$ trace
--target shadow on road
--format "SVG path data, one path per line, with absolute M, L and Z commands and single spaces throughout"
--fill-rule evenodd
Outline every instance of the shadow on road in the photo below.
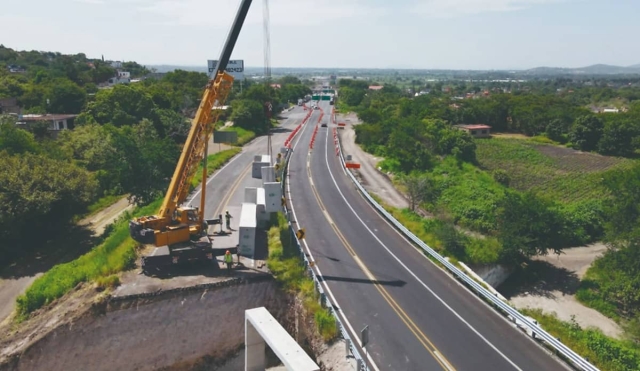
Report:
M 72 261 L 89 251 L 100 243 L 102 239 L 93 235 L 93 231 L 86 227 L 73 225 L 60 227 L 59 233 L 52 234 L 35 231 L 36 236 L 30 242 L 15 242 L 16 252 L 13 258 L 5 256 L 0 260 L 0 278 L 8 279 L 28 276 L 32 276 L 38 273 L 47 271 L 55 265 Z M 40 236 L 44 237 L 38 240 Z
M 401 280 L 391 280 L 389 281 L 379 280 L 361 279 L 340 277 L 323 275 L 318 277 L 320 281 L 328 281 L 351 282 L 356 283 L 377 284 L 387 286 L 401 287 L 407 284 L 406 282 Z
M 272 128 L 271 131 L 272 134 L 280 133 L 284 133 L 291 132 L 294 130 L 288 128 L 280 127 L 275 127 L 277 128 Z
M 563 268 L 556 267 L 547 262 L 543 261 L 532 260 L 523 268 L 518 268 L 507 281 L 498 287 L 498 291 L 508 298 L 524 294 L 534 295 L 549 298 L 555 298 L 553 291 L 558 291 L 565 295 L 571 295 L 575 293 L 579 287 L 580 281 L 576 273 Z

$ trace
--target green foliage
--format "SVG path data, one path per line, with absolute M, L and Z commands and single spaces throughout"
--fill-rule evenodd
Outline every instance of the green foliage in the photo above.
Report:
M 120 280 L 118 276 L 116 275 L 112 275 L 104 277 L 99 277 L 96 279 L 96 283 L 98 288 L 103 290 L 106 289 L 111 289 L 115 288 L 120 285 Z
M 306 312 L 310 314 L 314 319 L 319 332 L 325 341 L 329 341 L 335 338 L 338 334 L 337 324 L 329 309 L 322 307 L 318 302 L 318 297 L 313 280 L 308 277 L 295 247 L 291 245 L 292 237 L 286 219 L 283 214 L 278 213 L 273 222 L 274 225 L 269 229 L 268 234 L 269 256 L 267 260 L 267 265 L 269 269 L 286 290 L 299 296 L 303 302 Z
M 493 138 L 476 141 L 478 161 L 481 167 L 491 171 L 504 170 L 511 177 L 510 187 L 517 190 L 524 191 L 530 190 L 552 199 L 565 203 L 570 203 L 608 197 L 610 193 L 602 183 L 601 179 L 610 171 L 627 169 L 634 163 L 629 160 L 600 156 L 593 154 L 587 154 L 556 146 L 536 144 L 526 140 L 514 139 Z
M 234 126 L 227 127 L 222 130 L 227 131 L 235 131 L 237 134 L 237 141 L 234 145 L 241 146 L 242 146 L 253 140 L 256 136 L 254 132 L 234 125 Z
M 15 122 L 10 116 L 0 116 L 0 152 L 5 151 L 11 155 L 18 155 L 26 153 L 38 153 L 40 149 L 38 144 L 35 139 L 33 134 L 25 130 L 20 129 L 16 127 Z
M 146 118 L 154 120 L 156 118 L 154 114 L 155 105 L 150 95 L 140 88 L 135 86 L 125 85 L 117 85 L 110 89 L 104 89 L 96 93 L 95 100 L 89 103 L 86 111 L 91 116 L 100 124 L 105 124 L 110 123 L 117 127 L 135 124 Z
M 563 221 L 560 214 L 552 206 L 551 202 L 540 198 L 529 192 L 522 194 L 515 192 L 508 192 L 498 205 L 497 216 L 498 238 L 504 248 L 501 260 L 515 263 L 537 255 L 546 255 L 549 249 L 558 254 L 565 243 L 563 237 Z
M 102 277 L 106 277 L 132 267 L 136 257 L 136 243 L 129 237 L 128 219 L 132 216 L 127 213 L 117 222 L 113 233 L 105 239 L 103 243 L 77 259 L 67 263 L 57 265 L 36 279 L 23 295 L 17 297 L 17 310 L 19 319 L 24 319 L 32 312 L 60 297 L 75 287 L 78 283 L 96 280 Z M 133 212 L 135 216 L 150 215 L 156 213 L 162 201 L 161 199 Z
M 553 315 L 545 314 L 540 310 L 521 309 L 521 312 L 536 319 L 541 326 L 548 332 L 576 352 L 584 357 L 588 357 L 595 366 L 604 371 L 630 371 L 640 369 L 640 350 L 637 344 L 625 341 L 617 340 L 607 337 L 598 330 L 594 329 L 583 329 L 573 320 L 570 322 L 564 322 L 559 320 Z
M 623 119 L 624 120 L 611 120 L 605 124 L 602 135 L 598 143 L 598 152 L 603 154 L 617 156 L 631 156 L 638 147 L 633 139 L 637 138 L 640 134 L 640 125 Z
M 562 143 L 565 141 L 564 135 L 568 130 L 567 126 L 562 120 L 558 119 L 553 119 L 547 126 L 545 132 L 548 138 L 554 141 Z
M 14 157 L 5 152 L 0 152 L 0 222 L 0 254 L 6 255 L 24 253 L 32 246 L 33 239 L 53 232 L 69 221 L 74 214 L 79 213 L 93 200 L 97 187 L 97 183 L 89 172 L 72 164 L 49 158 L 45 155 L 26 153 Z M 34 229 L 40 233 L 33 234 Z
M 577 118 L 573 125 L 569 137 L 570 142 L 577 148 L 584 151 L 590 151 L 595 150 L 603 132 L 603 123 L 598 117 L 591 115 L 590 115 Z
M 265 133 L 267 129 L 268 125 L 263 106 L 259 101 L 251 99 L 239 99 L 233 101 L 231 105 L 232 107 L 232 113 L 230 118 L 234 123 L 234 127 L 240 128 L 257 133 Z
M 501 169 L 497 169 L 492 172 L 493 179 L 498 183 L 504 186 L 504 187 L 508 187 L 510 184 L 511 179 L 509 175 L 505 170 Z
M 607 236 L 609 241 L 616 241 L 623 242 L 635 239 L 640 239 L 640 197 L 640 163 L 636 163 L 632 168 L 618 171 L 607 174 L 604 183 L 612 196 L 607 206 L 609 218 L 607 225 Z

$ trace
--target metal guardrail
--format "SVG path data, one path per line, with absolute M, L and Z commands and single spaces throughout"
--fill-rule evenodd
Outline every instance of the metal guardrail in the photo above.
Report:
M 283 207 L 283 212 L 287 218 L 291 239 L 295 244 L 305 265 L 308 273 L 314 281 L 315 286 L 320 298 L 320 302 L 323 307 L 328 308 L 335 319 L 343 338 L 347 341 L 350 351 L 357 363 L 358 371 L 366 370 L 366 365 L 365 360 L 360 354 L 346 328 L 340 319 L 331 302 L 325 292 L 318 278 L 311 265 L 309 260 L 300 243 L 296 235 L 294 227 L 292 226 L 291 219 L 293 216 L 286 207 Z M 280 180 L 283 197 L 286 193 L 286 180 L 290 156 L 292 152 L 292 148 L 287 148 L 287 151 L 282 162 L 282 171 Z
M 528 319 L 515 309 L 498 298 L 440 255 L 416 236 L 399 222 L 378 203 L 365 189 L 358 181 L 350 170 L 346 168 L 346 165 L 339 139 L 337 146 L 341 164 L 362 195 L 368 200 L 371 205 L 410 240 L 429 254 L 445 267 L 459 279 L 465 283 L 470 287 L 479 295 L 499 309 L 505 314 L 510 315 L 514 322 L 517 320 L 521 321 L 534 331 L 537 337 L 556 350 L 556 352 L 581 370 L 590 371 L 598 371 L 600 370 L 555 338 L 540 327 L 535 325 Z

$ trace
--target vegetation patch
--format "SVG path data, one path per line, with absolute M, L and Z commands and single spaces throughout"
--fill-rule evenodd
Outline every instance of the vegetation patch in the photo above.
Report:
M 572 149 L 551 145 L 541 145 L 531 141 L 505 138 L 493 138 L 489 139 L 477 140 L 476 156 L 481 167 L 490 171 L 499 170 L 505 170 L 510 178 L 510 187 L 523 191 L 531 190 L 558 201 L 569 203 L 601 198 L 609 193 L 601 180 L 606 172 L 629 168 L 634 164 L 632 160 L 576 151 Z
M 133 267 L 136 257 L 136 242 L 129 237 L 128 221 L 133 217 L 156 214 L 163 200 L 157 199 L 149 205 L 137 208 L 132 214 L 127 212 L 113 225 L 108 228 L 111 232 L 101 244 L 89 252 L 70 262 L 57 265 L 40 277 L 29 287 L 25 293 L 17 298 L 18 320 L 25 319 L 28 314 L 62 296 L 81 282 L 96 281 L 99 288 L 116 287 L 119 283 L 119 279 L 114 274 Z M 212 173 L 240 151 L 239 147 L 217 153 L 208 157 L 208 174 Z
M 223 131 L 233 131 L 237 133 L 237 142 L 233 144 L 235 144 L 238 146 L 242 146 L 254 139 L 256 137 L 256 133 L 250 130 L 237 126 L 230 126 L 224 128 Z
M 112 233 L 98 246 L 89 252 L 70 262 L 57 265 L 35 280 L 25 293 L 17 298 L 17 320 L 27 319 L 28 314 L 61 297 L 80 283 L 100 279 L 130 268 L 134 265 L 136 257 L 136 243 L 129 237 L 128 221 L 133 215 L 125 212 L 113 229 Z M 150 215 L 156 213 L 162 202 L 162 198 L 144 207 L 138 208 L 134 211 L 133 216 Z M 102 281 L 105 285 L 110 280 Z
M 296 247 L 292 244 L 293 240 L 286 218 L 281 212 L 272 218 L 272 225 L 268 232 L 269 250 L 269 256 L 267 262 L 268 267 L 275 277 L 283 286 L 285 290 L 298 296 L 303 303 L 305 310 L 314 318 L 318 331 L 325 341 L 329 341 L 335 338 L 338 333 L 337 322 L 328 308 L 323 308 L 319 302 L 319 296 L 316 290 L 314 281 L 308 275 Z
M 498 262 L 502 251 L 502 247 L 498 240 L 492 237 L 482 238 L 471 237 L 456 229 L 454 225 L 443 220 L 432 218 L 426 219 L 408 209 L 398 209 L 382 204 L 385 209 L 397 220 L 421 240 L 442 255 L 470 264 L 493 264 Z
M 630 371 L 640 369 L 640 347 L 636 344 L 630 341 L 618 340 L 607 337 L 598 330 L 594 329 L 583 329 L 573 320 L 570 322 L 565 322 L 558 319 L 554 315 L 545 314 L 540 310 L 522 309 L 521 313 L 534 318 L 538 321 L 542 328 L 553 336 L 560 339 L 563 343 L 576 352 L 584 357 L 587 357 L 592 364 L 604 371 Z

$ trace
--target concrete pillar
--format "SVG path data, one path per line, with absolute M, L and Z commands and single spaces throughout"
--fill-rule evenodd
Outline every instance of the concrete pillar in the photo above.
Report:
M 266 367 L 265 352 L 265 341 L 248 319 L 245 317 L 245 371 L 264 371 Z

